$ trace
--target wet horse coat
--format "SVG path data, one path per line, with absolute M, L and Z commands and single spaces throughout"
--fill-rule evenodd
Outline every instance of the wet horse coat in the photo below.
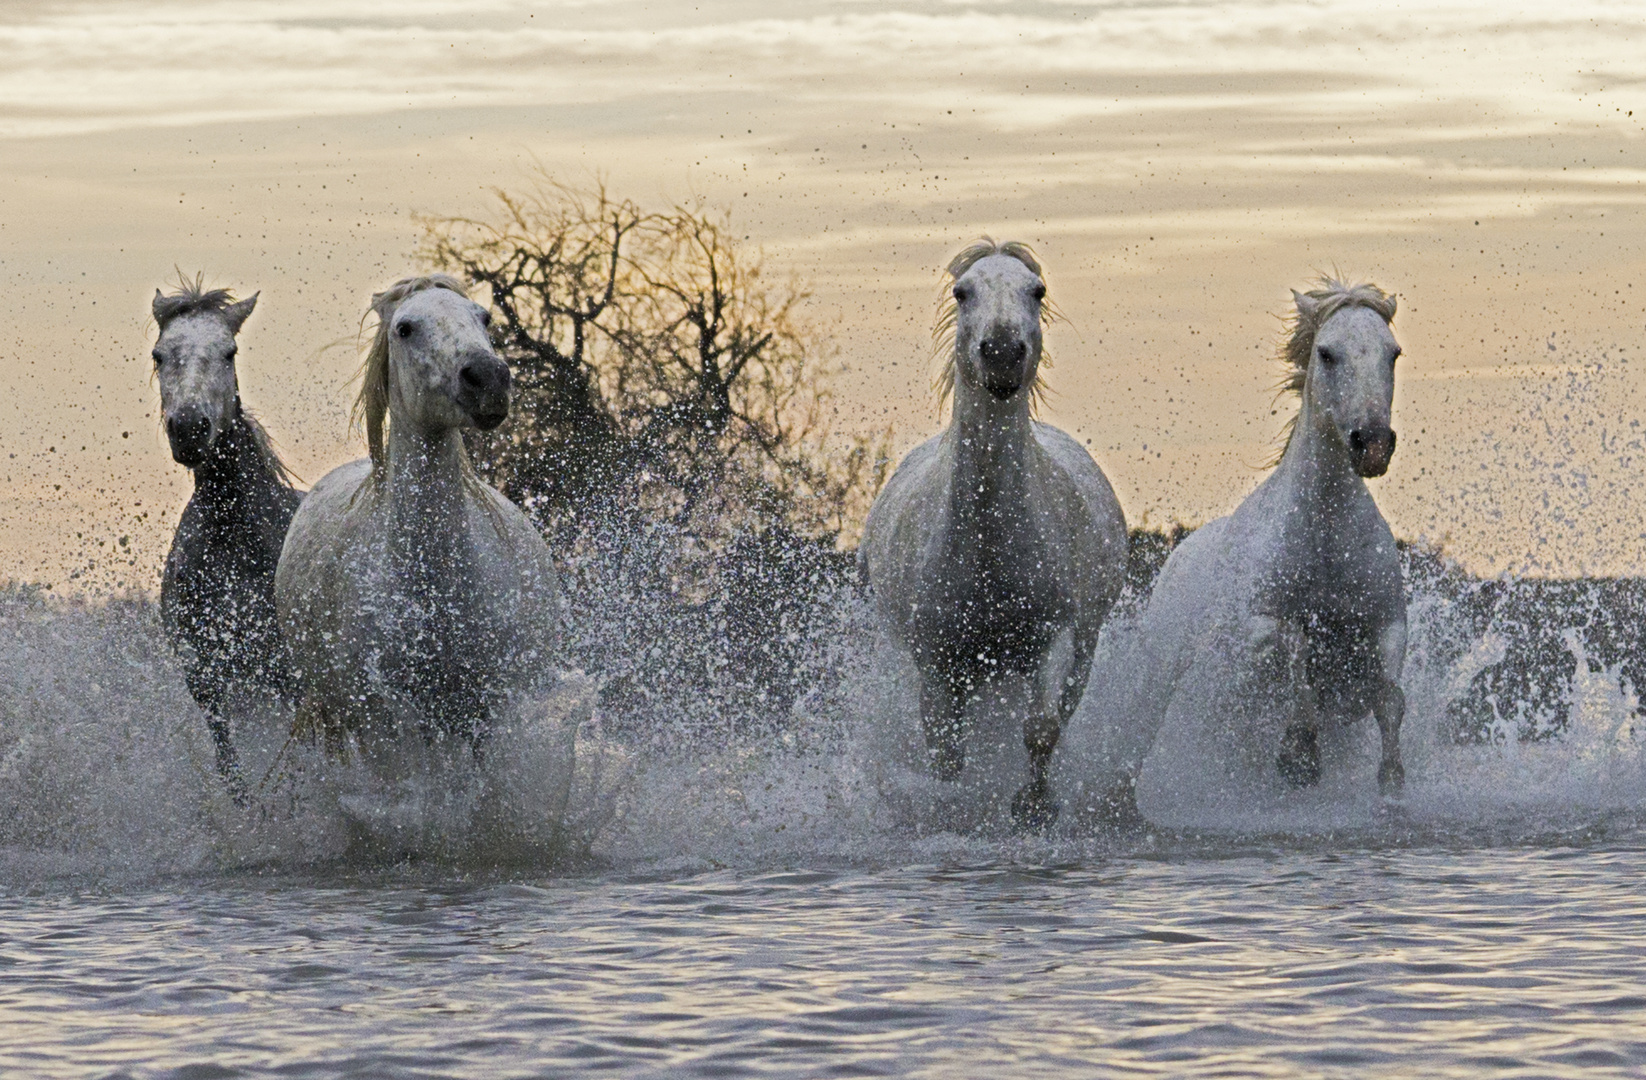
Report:
M 873 504 L 859 554 L 884 627 L 913 660 L 920 677 L 922 727 L 936 777 L 956 780 L 965 766 L 968 718 L 986 688 L 1008 674 L 1029 680 L 1033 698 L 1022 721 L 1029 777 L 1012 802 L 1013 819 L 1021 827 L 1044 827 L 1058 810 L 1045 778 L 1063 723 L 1081 698 L 1101 624 L 1122 585 L 1127 549 L 1124 519 L 1109 483 L 1087 452 L 1067 434 L 1030 418 L 1041 359 L 1042 281 L 1037 264 L 1021 245 L 981 243 L 952 262 L 954 350 L 951 362 L 953 417 L 948 429 L 911 452 Z
M 1230 515 L 1199 528 L 1171 553 L 1135 632 L 1104 659 L 1093 682 L 1104 687 L 1075 722 L 1061 770 L 1097 789 L 1113 781 L 1107 767 L 1138 775 L 1138 803 L 1147 815 L 1187 813 L 1200 824 L 1217 824 L 1231 812 L 1320 783 L 1333 763 L 1325 745 L 1346 746 L 1347 726 L 1371 713 L 1378 722 L 1381 745 L 1378 784 L 1384 794 L 1398 793 L 1405 776 L 1398 743 L 1405 703 L 1399 684 L 1406 644 L 1406 608 L 1399 553 L 1364 479 L 1386 472 L 1396 442 L 1389 420 L 1398 345 L 1390 330 L 1395 300 L 1371 285 L 1348 287 L 1329 281 L 1315 291 L 1296 295 L 1297 321 L 1286 350 L 1288 386 L 1302 397 L 1288 442 L 1273 473 Z
M 218 768 L 236 801 L 244 799 L 244 785 L 223 704 L 230 685 L 257 687 L 291 700 L 295 689 L 288 653 L 278 629 L 274 601 L 274 575 L 287 528 L 301 499 L 261 427 L 240 402 L 235 369 L 235 337 L 256 303 L 256 295 L 238 303 L 224 290 L 205 291 L 196 283 L 169 297 L 156 293 L 153 308 L 160 332 L 153 354 L 161 390 L 165 426 L 174 458 L 191 469 L 195 489 L 178 523 L 164 569 L 160 599 L 163 626 L 184 660 L 188 689 L 206 716 L 215 745 Z
M 296 731 L 321 736 L 335 752 L 353 743 L 385 779 L 408 776 L 441 744 L 479 754 L 495 724 L 524 699 L 540 699 L 558 680 L 552 663 L 562 608 L 555 569 L 543 539 L 518 508 L 475 476 L 462 441 L 464 426 L 496 427 L 508 412 L 509 372 L 486 338 L 487 313 L 464 296 L 457 281 L 438 275 L 404 281 L 372 301 L 379 322 L 360 397 L 372 455 L 334 470 L 317 483 L 289 530 L 276 581 L 278 610 L 304 686 Z

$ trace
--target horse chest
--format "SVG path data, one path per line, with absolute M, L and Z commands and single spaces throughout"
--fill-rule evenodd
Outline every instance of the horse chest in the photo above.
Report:
M 1270 612 L 1294 626 L 1302 635 L 1306 678 L 1325 712 L 1349 721 L 1367 713 L 1382 678 L 1382 663 L 1378 648 L 1379 634 L 1390 618 L 1385 590 L 1373 588 L 1377 575 L 1339 573 L 1290 576 L 1285 590 L 1277 590 Z
M 1402 589 L 1398 562 L 1374 542 L 1335 529 L 1328 535 L 1285 536 L 1279 547 L 1281 554 L 1256 579 L 1261 604 L 1277 617 L 1320 620 L 1339 625 L 1352 625 L 1383 617 L 1390 595 L 1399 596 Z
M 1057 628 L 1071 617 L 1073 601 L 1066 584 L 1069 576 L 1040 530 L 1026 524 L 1024 517 L 1002 520 L 980 515 L 958 517 L 946 541 L 937 545 L 922 574 L 919 604 L 924 639 L 934 642 L 940 651 L 964 658 L 981 657 L 1016 668 L 1035 662 L 1056 635 Z
M 162 586 L 162 613 L 167 625 L 206 661 L 241 666 L 255 663 L 278 648 L 273 587 L 279 548 L 266 542 L 270 530 L 232 503 L 214 505 L 198 496 L 187 507 L 174 538 Z
M 428 728 L 473 738 L 483 730 L 492 712 L 506 694 L 513 650 L 499 630 L 507 625 L 506 613 L 496 610 L 495 598 L 480 579 L 477 568 L 485 557 L 464 529 L 430 541 L 386 553 L 381 573 L 387 584 L 381 595 L 367 603 L 361 615 L 370 625 L 363 637 L 369 642 L 369 667 L 376 672 L 380 691 L 412 703 Z

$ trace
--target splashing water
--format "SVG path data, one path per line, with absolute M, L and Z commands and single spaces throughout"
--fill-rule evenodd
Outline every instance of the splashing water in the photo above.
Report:
M 1024 767 L 1010 686 L 973 734 L 967 780 L 946 786 L 925 775 L 912 680 L 902 661 L 869 628 L 866 606 L 847 593 L 836 598 L 837 618 L 818 626 L 810 666 L 829 675 L 765 726 L 713 725 L 713 717 L 677 718 L 691 702 L 672 701 L 656 729 L 606 733 L 593 709 L 596 681 L 572 675 L 535 721 L 498 734 L 482 765 L 470 763 L 392 790 L 284 735 L 290 717 L 274 702 L 239 699 L 234 712 L 255 807 L 243 813 L 223 797 L 205 732 L 146 597 L 64 602 L 15 586 L 0 596 L 0 869 L 12 883 L 66 876 L 133 878 L 251 866 L 294 867 L 419 857 L 470 865 L 543 865 L 589 856 L 623 865 L 692 868 L 814 858 L 881 861 L 949 851 L 992 853 L 1136 841 L 1092 831 L 1072 814 L 1047 838 L 1011 837 L 1003 808 Z M 1593 652 L 1594 603 L 1540 612 L 1561 654 L 1539 660 L 1563 686 L 1517 711 L 1494 695 L 1506 666 L 1529 664 L 1507 632 L 1525 620 L 1513 601 L 1547 590 L 1547 582 L 1478 582 L 1430 556 L 1413 556 L 1407 719 L 1402 738 L 1409 779 L 1403 801 L 1388 805 L 1375 796 L 1375 730 L 1369 722 L 1348 728 L 1336 777 L 1276 807 L 1205 821 L 1155 814 L 1178 831 L 1253 834 L 1545 829 L 1633 813 L 1646 798 L 1646 724 L 1639 719 L 1630 658 L 1612 646 Z
M 8 973 L 0 1070 L 45 1077 L 197 1069 L 200 1075 L 492 1075 L 603 1069 L 625 1075 L 837 1074 L 1090 1076 L 1095 1061 L 1147 1075 L 1317 1075 L 1347 1068 L 1463 1075 L 1485 1070 L 1628 1075 L 1646 1063 L 1646 1002 L 1620 988 L 1646 979 L 1646 962 L 1634 947 L 1646 761 L 1628 666 L 1586 636 L 1589 609 L 1549 609 L 1573 677 L 1532 716 L 1479 704 L 1525 656 L 1509 597 L 1543 585 L 1437 577 L 1414 571 L 1405 800 L 1391 808 L 1375 798 L 1374 754 L 1336 786 L 1276 812 L 1184 829 L 1089 830 L 1071 813 L 1051 836 L 1013 836 L 1004 804 L 1025 767 L 1009 700 L 973 732 L 978 779 L 950 786 L 924 776 L 913 691 L 899 658 L 878 645 L 862 602 L 844 598 L 808 663 L 829 675 L 768 724 L 713 723 L 715 708 L 672 701 L 651 733 L 634 719 L 604 731 L 589 681 L 568 679 L 539 722 L 497 734 L 485 757 L 391 790 L 283 735 L 291 716 L 273 702 L 238 700 L 232 709 L 255 801 L 242 812 L 223 795 L 204 728 L 146 597 L 67 603 L 15 588 L 0 595 L 0 955 Z

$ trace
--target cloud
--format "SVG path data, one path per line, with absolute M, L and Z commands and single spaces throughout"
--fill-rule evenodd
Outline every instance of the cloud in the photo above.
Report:
M 1239 109 L 1392 122 L 1409 106 L 1451 101 L 1459 124 L 1534 118 L 1546 129 L 1563 120 L 1617 123 L 1594 99 L 1646 79 L 1646 60 L 1636 47 L 1646 16 L 1623 20 L 1615 8 L 1598 21 L 1584 4 L 1559 5 L 1525 19 L 1483 19 L 1479 4 L 1451 3 L 1406 12 L 1362 3 L 1047 4 L 813 3 L 795 17 L 771 17 L 765 6 L 725 4 L 664 16 L 632 0 L 549 8 L 508 0 L 462 5 L 411 0 L 390 6 L 342 0 L 335 3 L 96 3 L 10 6 L 0 17 L 0 136 L 41 136 L 145 125 L 177 125 L 444 107 L 558 106 L 723 89 L 783 93 L 799 101 L 880 103 L 897 110 L 961 101 L 991 124 L 1011 129 L 1065 125 L 1084 116 Z M 1584 58 L 1561 71 L 1562 57 Z

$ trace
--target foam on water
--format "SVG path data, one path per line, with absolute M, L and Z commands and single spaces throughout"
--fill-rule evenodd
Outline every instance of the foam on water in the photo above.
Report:
M 445 760 L 393 784 L 380 781 L 358 761 L 330 760 L 319 748 L 287 737 L 291 711 L 277 702 L 243 697 L 230 701 L 236 739 L 252 799 L 247 810 L 232 805 L 214 771 L 212 746 L 147 597 L 98 602 L 52 602 L 36 591 L 12 589 L 0 596 L 0 878 L 13 882 L 64 875 L 122 878 L 261 865 L 298 866 L 359 857 L 380 861 L 414 855 L 459 861 L 551 863 L 587 849 L 591 835 L 609 818 L 623 754 L 603 740 L 591 712 L 597 684 L 574 672 L 551 695 L 493 734 L 486 760 L 477 763 L 469 752 L 429 754 Z
M 1322 785 L 1276 804 L 1200 820 L 1156 802 L 1149 827 L 1115 836 L 1069 811 L 1052 837 L 1013 837 L 1005 805 L 1026 774 L 1010 687 L 973 732 L 966 781 L 951 786 L 925 775 L 912 681 L 903 660 L 877 640 L 856 600 L 832 643 L 830 686 L 800 697 L 790 712 L 759 732 L 704 729 L 654 739 L 603 733 L 592 679 L 571 676 L 538 714 L 498 734 L 481 765 L 468 761 L 391 787 L 284 735 L 290 714 L 273 701 L 240 700 L 233 711 L 254 806 L 239 810 L 221 792 L 205 731 L 147 597 L 71 603 L 13 588 L 0 596 L 0 879 L 16 885 L 63 878 L 134 879 L 182 873 L 392 861 L 409 855 L 467 866 L 555 866 L 586 857 L 659 870 L 768 865 L 798 858 L 877 864 L 1007 855 L 1044 857 L 1068 846 L 1156 844 L 1162 836 L 1194 834 L 1368 834 L 1485 829 L 1528 836 L 1636 811 L 1646 800 L 1646 725 L 1637 721 L 1635 693 L 1616 667 L 1590 661 L 1577 629 L 1565 637 L 1578 659 L 1561 730 L 1531 740 L 1507 722 L 1487 739 L 1461 740 L 1447 711 L 1481 670 L 1502 658 L 1506 643 L 1492 631 L 1476 635 L 1447 596 L 1420 592 L 1413 600 L 1403 749 L 1409 778 L 1403 800 L 1391 805 L 1375 793 L 1376 731 L 1370 721 L 1348 727 Z

